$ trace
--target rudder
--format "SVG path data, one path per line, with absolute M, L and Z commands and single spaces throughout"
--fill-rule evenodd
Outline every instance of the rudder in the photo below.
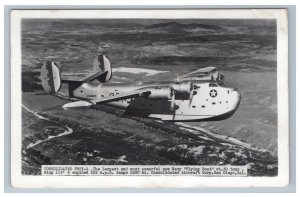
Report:
M 112 77 L 112 70 L 111 66 L 110 61 L 105 55 L 98 55 L 94 60 L 93 66 L 95 70 L 99 70 L 103 72 L 106 71 L 107 71 L 107 73 L 106 75 L 102 75 L 96 78 L 99 82 L 104 83 L 109 81 Z
M 54 62 L 48 61 L 42 66 L 40 76 L 42 84 L 43 87 L 46 92 L 52 94 L 56 93 L 60 90 L 61 86 L 61 77 L 60 70 Z

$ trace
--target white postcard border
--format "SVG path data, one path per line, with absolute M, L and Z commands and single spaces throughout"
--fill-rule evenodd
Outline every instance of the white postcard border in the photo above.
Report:
M 215 9 L 196 10 L 193 10 L 21 10 L 15 10 L 11 12 L 11 119 L 11 183 L 13 187 L 22 188 L 116 188 L 124 187 L 133 188 L 184 188 L 207 187 L 278 187 L 286 186 L 289 182 L 289 116 L 288 93 L 288 37 L 287 10 L 283 9 Z M 66 176 L 62 177 L 50 176 L 30 176 L 21 174 L 21 163 L 22 125 L 21 112 L 22 108 L 21 85 L 21 18 L 110 18 L 135 18 L 168 19 L 172 18 L 201 19 L 277 19 L 277 83 L 278 105 L 278 176 L 274 177 L 207 177 L 187 176 L 181 177 L 177 176 L 173 177 L 167 176 L 129 177 L 113 176 L 109 177 L 91 176 L 93 177 L 79 176 Z

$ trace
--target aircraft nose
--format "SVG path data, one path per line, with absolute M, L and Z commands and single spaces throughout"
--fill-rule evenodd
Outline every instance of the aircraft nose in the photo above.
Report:
M 237 106 L 238 106 L 241 100 L 241 95 L 240 91 L 236 88 L 233 88 L 233 93 L 235 93 L 237 98 Z

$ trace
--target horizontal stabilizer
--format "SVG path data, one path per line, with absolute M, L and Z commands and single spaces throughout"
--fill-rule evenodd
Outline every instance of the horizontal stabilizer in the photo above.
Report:
M 83 78 L 78 80 L 74 80 L 62 79 L 63 84 L 64 83 L 77 82 L 85 83 L 83 82 L 89 82 L 94 80 L 100 77 L 105 77 L 107 75 L 108 71 L 97 71 L 97 72 L 87 76 Z
M 99 77 L 105 77 L 107 75 L 108 71 L 105 71 L 101 72 L 103 71 L 99 71 L 86 77 L 82 79 L 82 81 L 87 82 L 97 79 Z

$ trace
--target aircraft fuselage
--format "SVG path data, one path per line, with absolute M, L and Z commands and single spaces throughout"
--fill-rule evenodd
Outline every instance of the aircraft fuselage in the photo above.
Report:
M 221 120 L 229 117 L 237 110 L 241 97 L 240 92 L 235 88 L 222 86 L 216 82 L 211 82 L 193 81 L 192 84 L 196 87 L 192 91 L 192 99 L 188 99 L 189 94 L 184 94 L 183 86 L 181 87 L 180 84 L 175 82 L 157 85 L 154 82 L 153 85 L 149 84 L 134 85 L 113 83 L 111 84 L 103 84 L 95 85 L 91 83 L 85 83 L 83 84 L 73 91 L 73 97 L 85 100 L 94 100 L 112 96 L 146 88 L 150 88 L 161 89 L 165 87 L 180 88 L 182 91 L 175 93 L 175 103 L 176 107 L 173 111 L 170 107 L 171 105 L 171 99 L 151 99 L 142 97 L 125 99 L 117 101 L 114 101 L 104 104 L 113 107 L 119 108 L 125 110 L 125 114 L 135 116 L 151 118 L 172 121 L 184 121 L 207 120 Z

